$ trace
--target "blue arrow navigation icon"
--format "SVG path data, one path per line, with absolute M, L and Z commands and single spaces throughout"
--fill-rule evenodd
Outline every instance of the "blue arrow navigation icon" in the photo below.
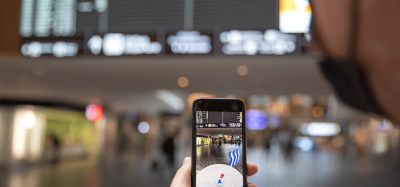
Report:
M 240 155 L 238 150 L 233 150 L 235 151 L 229 152 L 230 161 L 229 166 L 233 166 L 239 162 L 239 159 Z
M 229 152 L 230 161 L 229 166 L 234 166 L 234 156 L 233 152 Z
M 235 164 L 238 163 L 239 159 L 239 151 L 237 149 L 235 152 L 236 156 L 236 160 Z

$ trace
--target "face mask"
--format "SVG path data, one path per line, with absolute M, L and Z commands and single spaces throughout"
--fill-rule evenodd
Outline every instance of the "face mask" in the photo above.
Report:
M 357 63 L 353 62 L 341 62 L 328 58 L 320 62 L 320 69 L 327 79 L 332 85 L 336 92 L 339 98 L 345 103 L 352 107 L 365 112 L 371 112 L 382 115 L 384 114 L 375 100 L 367 82 L 365 74 L 363 69 Z

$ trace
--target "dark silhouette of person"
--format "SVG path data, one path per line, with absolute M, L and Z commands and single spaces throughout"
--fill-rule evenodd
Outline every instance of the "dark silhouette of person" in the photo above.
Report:
M 175 149 L 174 138 L 172 137 L 168 137 L 164 142 L 162 148 L 163 146 L 163 151 L 167 158 L 167 162 L 171 168 L 174 164 L 174 159 L 175 159 L 174 155 Z
M 61 149 L 60 151 L 61 144 L 59 140 L 56 135 L 55 136 L 54 134 L 50 136 L 50 138 L 52 145 L 52 154 L 51 163 L 54 164 L 58 164 L 60 162 L 61 154 Z

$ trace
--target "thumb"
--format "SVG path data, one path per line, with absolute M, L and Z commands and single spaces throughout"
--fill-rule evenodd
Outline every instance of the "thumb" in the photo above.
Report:
M 191 172 L 191 157 L 185 157 L 184 161 L 183 159 L 183 163 L 182 167 L 177 171 L 179 172 L 180 169 L 182 171 L 180 172 L 184 172 L 184 173 L 189 175 L 190 178 Z
M 191 159 L 190 157 L 186 157 L 183 162 L 183 163 L 182 167 L 178 170 L 175 176 L 171 185 L 171 187 L 190 187 L 191 185 Z

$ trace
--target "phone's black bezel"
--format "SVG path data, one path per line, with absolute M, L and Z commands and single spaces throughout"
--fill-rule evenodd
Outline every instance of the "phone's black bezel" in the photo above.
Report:
M 191 174 L 192 187 L 196 187 L 196 147 L 195 143 L 196 131 L 196 122 L 195 118 L 196 114 L 195 112 L 200 110 L 201 111 L 213 111 L 242 112 L 242 126 L 243 148 L 243 156 L 242 154 L 243 162 L 243 187 L 247 187 L 247 148 L 246 125 L 246 109 L 245 105 L 243 101 L 239 99 L 233 99 L 211 98 L 199 98 L 194 101 L 192 105 L 192 126 L 191 124 L 192 132 L 192 136 L 191 140 L 192 148 L 191 154 L 192 162 L 192 169 Z

